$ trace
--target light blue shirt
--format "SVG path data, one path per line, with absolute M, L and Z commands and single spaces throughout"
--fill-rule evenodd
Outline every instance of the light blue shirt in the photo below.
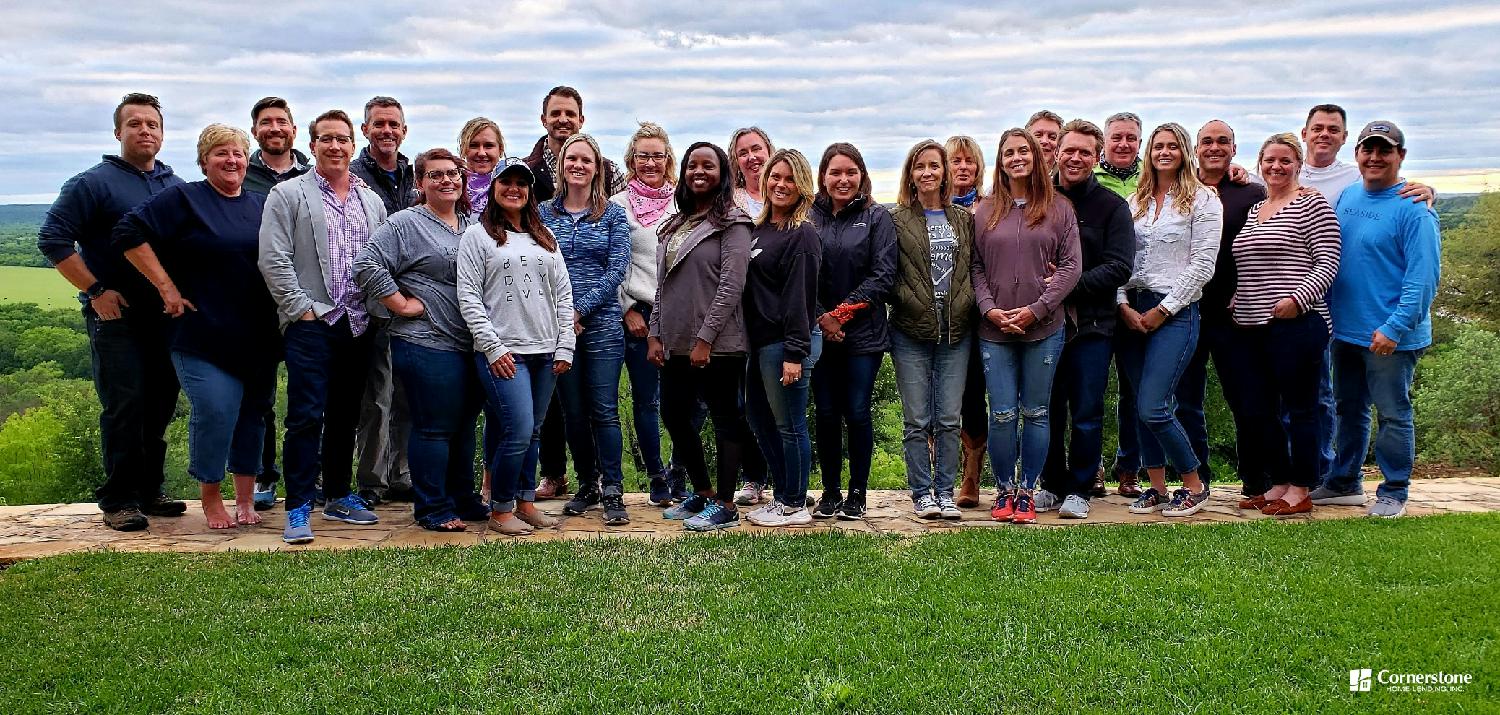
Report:
M 1360 346 L 1369 346 L 1376 330 L 1397 343 L 1397 350 L 1415 350 L 1431 345 L 1430 309 L 1437 289 L 1440 272 L 1440 237 L 1437 216 L 1428 206 L 1397 195 L 1404 182 L 1379 191 L 1367 191 L 1362 182 L 1346 188 L 1340 196 L 1336 208 L 1342 234 L 1340 270 L 1327 296 L 1334 338 Z

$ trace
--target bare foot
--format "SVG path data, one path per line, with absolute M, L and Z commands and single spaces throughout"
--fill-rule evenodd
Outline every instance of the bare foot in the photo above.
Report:
M 204 500 L 203 509 L 209 528 L 219 530 L 236 528 L 236 521 L 230 517 L 222 501 Z
M 238 524 L 244 526 L 258 525 L 262 523 L 262 519 L 254 507 L 253 502 L 241 503 L 237 502 L 236 507 L 235 519 Z
M 1271 489 L 1264 494 L 1264 498 L 1268 503 L 1282 498 L 1289 491 L 1289 485 L 1273 485 Z

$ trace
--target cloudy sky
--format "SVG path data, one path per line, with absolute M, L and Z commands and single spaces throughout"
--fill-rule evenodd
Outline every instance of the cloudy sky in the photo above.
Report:
M 263 95 L 289 98 L 300 123 L 331 106 L 355 112 L 374 94 L 395 95 L 406 107 L 410 131 L 404 153 L 455 144 L 458 129 L 470 116 L 486 115 L 502 125 L 509 153 L 525 154 L 539 134 L 540 99 L 553 84 L 572 84 L 584 94 L 586 127 L 617 160 L 637 120 L 653 120 L 666 126 L 679 150 L 696 139 L 724 142 L 735 127 L 755 123 L 767 129 L 778 146 L 794 146 L 814 158 L 832 141 L 853 141 L 866 153 L 880 195 L 894 194 L 894 171 L 914 141 L 968 132 L 990 148 L 999 134 L 1041 108 L 1097 121 L 1117 110 L 1135 110 L 1150 125 L 1177 120 L 1193 130 L 1212 117 L 1230 121 L 1240 137 L 1240 163 L 1251 164 L 1260 140 L 1274 132 L 1299 129 L 1309 105 L 1334 101 L 1348 108 L 1353 128 L 1378 117 L 1396 121 L 1407 131 L 1410 153 L 1405 173 L 1451 193 L 1500 187 L 1500 5 L 1492 2 L 1355 3 L 1167 1 L 1134 8 L 1129 2 L 864 1 L 825 3 L 803 0 L 716 3 L 699 0 L 486 0 L 482 2 L 230 3 L 178 0 L 70 3 L 53 0 L 6 0 L 0 31 L 0 203 L 49 202 L 64 179 L 117 150 L 109 114 L 123 92 L 144 91 L 162 97 L 168 137 L 162 157 L 190 181 L 201 178 L 192 158 L 197 131 L 209 122 L 248 125 L 248 107 Z

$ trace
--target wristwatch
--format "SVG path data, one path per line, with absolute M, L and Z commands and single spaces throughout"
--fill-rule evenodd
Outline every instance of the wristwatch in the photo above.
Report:
M 102 296 L 106 289 L 101 281 L 96 281 L 84 292 L 89 300 L 93 300 Z

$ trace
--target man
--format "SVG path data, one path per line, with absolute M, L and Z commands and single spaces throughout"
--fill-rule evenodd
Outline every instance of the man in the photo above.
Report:
M 375 351 L 368 377 L 357 436 L 358 467 L 356 476 L 361 497 L 373 505 L 388 500 L 410 501 L 413 497 L 410 474 L 406 459 L 406 446 L 410 428 L 410 419 L 404 393 L 394 377 L 389 348 L 388 318 L 382 306 L 377 308 L 373 331 Z M 376 96 L 367 101 L 360 129 L 368 144 L 349 169 L 379 194 L 388 215 L 412 206 L 416 195 L 414 171 L 407 158 L 399 150 L 408 130 L 401 104 L 390 96 Z
M 249 158 L 243 190 L 267 194 L 274 185 L 302 175 L 311 169 L 307 157 L 294 147 L 296 132 L 293 116 L 286 100 L 279 97 L 265 97 L 255 103 L 251 111 L 252 119 L 251 132 L 259 147 Z M 274 408 L 267 411 L 265 418 L 265 434 L 262 461 L 262 473 L 258 476 L 254 493 L 254 505 L 257 510 L 271 509 L 276 503 L 276 484 L 281 477 L 276 468 L 276 447 L 277 435 Z
M 325 518 L 356 524 L 377 524 L 378 518 L 350 487 L 354 434 L 374 345 L 364 294 L 352 283 L 352 260 L 387 214 L 379 195 L 349 170 L 355 147 L 352 121 L 340 110 L 331 110 L 317 117 L 309 126 L 315 168 L 301 177 L 276 185 L 267 197 L 260 235 L 259 266 L 277 306 L 284 337 L 288 378 L 286 428 L 283 450 L 288 521 L 283 538 L 287 543 L 309 543 L 314 537 L 309 521 L 321 464 Z
M 1140 173 L 1140 163 L 1139 154 L 1143 131 L 1141 119 L 1132 112 L 1121 112 L 1110 116 L 1104 125 L 1105 143 L 1105 154 L 1099 161 L 1094 173 L 1097 180 L 1101 185 L 1127 200 L 1135 191 L 1138 185 Z
M 584 120 L 582 97 L 576 89 L 566 86 L 558 86 L 551 89 L 544 98 L 541 119 L 546 134 L 537 140 L 531 153 L 525 160 L 536 176 L 535 193 L 538 201 L 550 200 L 555 195 L 557 170 L 559 163 L 562 144 L 569 137 L 583 130 Z M 605 176 L 609 194 L 613 195 L 624 190 L 626 182 L 622 170 L 611 160 L 605 158 Z
M 268 194 L 274 185 L 305 174 L 311 168 L 308 158 L 294 147 L 297 132 L 293 117 L 287 101 L 279 97 L 265 97 L 255 103 L 251 110 L 252 118 L 251 133 L 258 145 L 258 149 L 250 157 L 243 186 L 244 190 Z
M 146 529 L 149 516 L 179 516 L 187 506 L 164 495 L 165 432 L 173 417 L 180 387 L 169 354 L 170 319 L 165 315 L 157 290 L 110 244 L 111 231 L 124 214 L 163 190 L 183 182 L 169 166 L 155 159 L 162 146 L 164 120 L 158 100 L 149 94 L 128 93 L 113 111 L 114 135 L 120 144 L 119 155 L 105 155 L 100 163 L 66 181 L 38 233 L 38 248 L 66 279 L 78 289 L 91 347 L 93 381 L 101 404 L 100 437 L 105 481 L 94 492 L 106 526 L 123 532 Z
M 1231 342 L 1235 328 L 1229 306 L 1238 279 L 1231 245 L 1248 218 L 1249 209 L 1268 196 L 1264 186 L 1252 180 L 1236 180 L 1230 176 L 1237 147 L 1234 130 L 1222 120 L 1210 120 L 1197 133 L 1195 148 L 1200 181 L 1217 191 L 1223 207 L 1223 224 L 1220 248 L 1213 277 L 1205 286 L 1199 303 L 1200 331 L 1196 349 L 1181 378 L 1175 393 L 1177 400 L 1176 414 L 1201 465 L 1200 476 L 1209 485 L 1212 476 L 1206 418 L 1204 410 L 1208 360 L 1212 357 L 1225 398 L 1232 406 L 1237 404 L 1236 378 L 1245 368 Z
M 1045 161 L 1046 168 L 1050 176 L 1055 176 L 1057 172 L 1059 144 L 1064 124 L 1062 117 L 1054 112 L 1044 109 L 1033 114 L 1028 120 L 1024 128 L 1026 132 L 1032 135 L 1038 143 Z
M 1094 173 L 1106 141 L 1098 126 L 1078 118 L 1062 126 L 1058 155 L 1057 186 L 1072 203 L 1078 219 L 1083 271 L 1078 283 L 1065 302 L 1077 316 L 1077 329 L 1062 351 L 1052 387 L 1050 447 L 1035 505 L 1040 512 L 1060 505 L 1060 516 L 1067 518 L 1088 518 L 1090 496 L 1104 496 L 1104 485 L 1098 476 L 1102 453 L 1104 405 L 1117 311 L 1114 292 L 1127 281 L 1133 269 L 1136 236 L 1126 201 L 1100 184 Z M 1070 444 L 1065 448 L 1069 419 L 1072 423 Z
M 1431 341 L 1430 310 L 1439 279 L 1439 227 L 1433 209 L 1401 196 L 1400 168 L 1407 154 L 1403 132 L 1392 122 L 1382 120 L 1368 123 L 1358 136 L 1355 157 L 1363 183 L 1344 189 L 1336 205 L 1342 233 L 1341 267 L 1328 297 L 1333 336 L 1332 351 L 1337 417 L 1336 460 L 1324 484 L 1310 495 L 1314 504 L 1364 504 L 1361 470 L 1369 441 L 1371 403 L 1381 415 L 1374 453 L 1384 479 L 1368 512 L 1372 516 L 1391 518 L 1404 515 L 1409 480 L 1415 456 L 1415 439 L 1410 391 L 1417 361 Z

